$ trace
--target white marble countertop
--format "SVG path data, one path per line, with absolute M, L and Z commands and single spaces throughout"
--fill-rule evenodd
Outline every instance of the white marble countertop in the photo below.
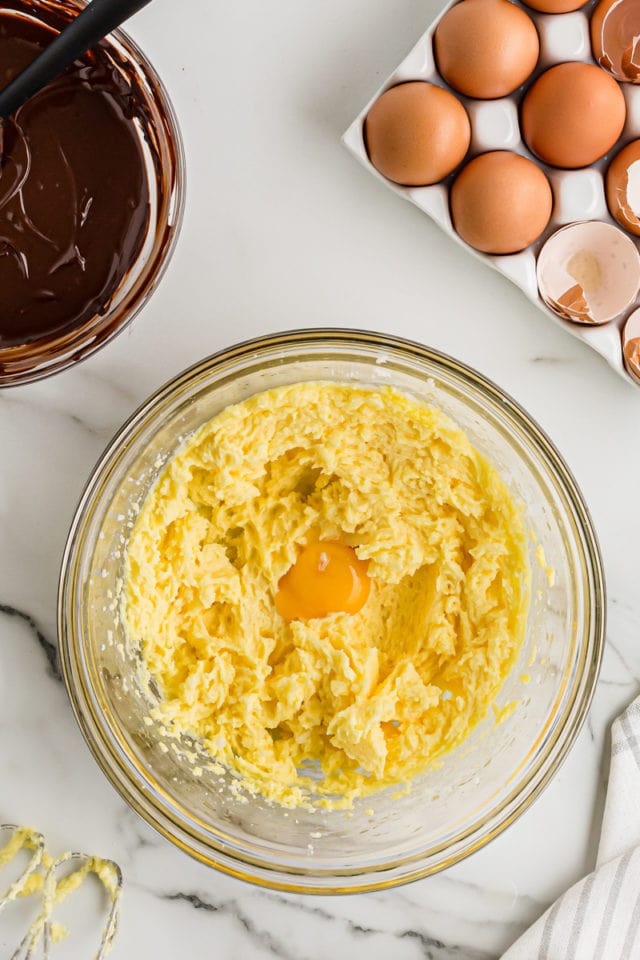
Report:
M 640 392 L 619 379 L 600 359 L 537 312 L 514 287 L 463 252 L 418 211 L 404 203 L 359 167 L 338 143 L 342 131 L 437 11 L 436 0 L 327 0 L 315 5 L 303 0 L 165 3 L 147 7 L 131 28 L 165 78 L 182 122 L 189 164 L 189 197 L 183 235 L 171 269 L 153 300 L 129 330 L 97 356 L 68 372 L 34 386 L 0 392 L 0 822 L 32 823 L 46 834 L 54 851 L 77 847 L 117 859 L 126 877 L 121 929 L 112 957 L 173 960 L 188 943 L 188 957 L 301 960 L 349 960 L 360 947 L 371 960 L 477 960 L 497 957 L 562 890 L 592 868 L 606 781 L 605 745 L 610 720 L 640 689 L 638 562 L 634 548 L 640 541 Z M 308 324 L 365 327 L 418 339 L 478 367 L 520 401 L 550 434 L 576 474 L 593 514 L 604 554 L 609 587 L 609 631 L 603 669 L 588 723 L 562 769 L 539 802 L 497 841 L 446 873 L 393 891 L 339 899 L 282 895 L 253 888 L 198 865 L 167 843 L 127 808 L 97 769 L 76 726 L 55 663 L 55 599 L 60 558 L 75 504 L 92 465 L 112 433 L 151 391 L 183 367 L 237 339 Z M 10 956 L 6 912 L 0 925 L 0 959 Z M 92 954 L 61 949 L 60 957 L 82 960 Z

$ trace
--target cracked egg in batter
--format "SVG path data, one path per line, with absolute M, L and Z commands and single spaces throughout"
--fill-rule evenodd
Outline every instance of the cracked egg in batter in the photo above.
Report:
M 194 736 L 213 760 L 234 772 L 243 788 L 290 807 L 311 803 L 347 807 L 356 799 L 391 785 L 404 785 L 461 742 L 490 708 L 518 653 L 526 627 L 530 578 L 524 521 L 496 470 L 443 413 L 392 388 L 374 388 L 310 381 L 277 388 L 228 408 L 193 434 L 164 469 L 139 513 L 127 550 L 124 613 L 130 643 L 141 651 L 145 674 L 161 696 L 151 715 L 173 734 Z

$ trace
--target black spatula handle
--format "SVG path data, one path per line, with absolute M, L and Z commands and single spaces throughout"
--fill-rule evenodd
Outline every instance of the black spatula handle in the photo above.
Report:
M 10 82 L 0 93 L 0 118 L 6 119 L 36 93 L 59 75 L 63 70 L 95 45 L 105 36 L 148 4 L 151 0 L 92 0 L 87 6 L 45 49 L 30 65 Z

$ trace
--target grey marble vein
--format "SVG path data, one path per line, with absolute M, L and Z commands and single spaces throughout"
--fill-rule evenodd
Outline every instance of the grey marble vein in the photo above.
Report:
M 397 935 L 400 940 L 413 940 L 419 945 L 422 957 L 426 960 L 494 960 L 494 955 L 460 946 L 448 946 L 435 938 L 429 937 L 415 930 L 408 930 Z
M 8 604 L 0 603 L 0 614 L 10 617 L 17 618 L 26 624 L 43 652 L 47 662 L 47 671 L 48 675 L 58 682 L 62 682 L 62 675 L 57 646 L 49 640 L 39 628 L 34 618 L 27 613 Z
M 66 410 L 59 410 L 49 403 L 46 407 L 46 413 L 48 417 L 55 416 L 63 418 L 73 423 L 80 429 L 93 437 L 100 437 L 100 431 L 77 413 Z M 40 414 L 44 410 L 44 405 L 40 405 L 31 399 L 27 399 L 13 395 L 9 396 L 0 393 L 0 402 L 8 406 L 20 406 Z
M 531 358 L 531 362 L 537 364 L 551 364 L 555 365 L 562 364 L 569 364 L 573 362 L 572 357 L 563 357 L 548 355 L 536 355 Z
M 94 389 L 98 385 L 113 395 L 117 399 L 122 401 L 133 410 L 137 409 L 143 398 L 139 393 L 129 389 L 119 380 L 103 375 L 94 367 L 89 375 L 80 367 L 76 372 L 77 376 L 81 378 L 86 382 L 88 386 Z
M 262 897 L 268 898 L 281 907 L 285 906 L 301 912 L 311 914 L 329 922 L 341 924 L 350 935 L 358 939 L 381 936 L 390 936 L 395 939 L 414 943 L 419 951 L 419 956 L 425 960 L 495 960 L 495 955 L 463 946 L 449 945 L 438 938 L 413 928 L 394 931 L 363 924 L 336 915 L 327 910 L 312 905 L 311 901 L 262 893 Z M 256 940 L 256 944 L 267 948 L 269 952 L 282 960 L 306 960 L 298 953 L 292 954 L 272 935 L 258 928 L 246 915 L 236 900 L 215 902 L 195 893 L 176 892 L 157 895 L 161 900 L 186 903 L 196 910 L 232 916 Z
M 631 680 L 640 685 L 640 676 L 635 671 L 627 659 L 622 653 L 617 644 L 608 636 L 607 639 L 607 644 L 616 656 L 624 668 L 628 673 Z
M 183 901 L 187 903 L 196 910 L 225 915 L 229 916 L 238 923 L 254 942 L 257 947 L 264 949 L 279 960 L 305 960 L 305 958 L 296 953 L 292 953 L 283 943 L 266 930 L 260 929 L 256 923 L 249 918 L 236 901 L 214 903 L 203 899 L 196 894 L 175 893 L 162 895 L 160 899 L 171 902 Z

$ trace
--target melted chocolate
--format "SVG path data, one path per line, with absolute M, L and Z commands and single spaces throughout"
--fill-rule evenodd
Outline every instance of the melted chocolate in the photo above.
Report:
M 142 143 L 135 121 L 140 119 L 138 97 L 105 46 L 101 44 L 28 102 L 5 123 L 0 166 L 0 349 L 67 334 L 104 311 L 140 252 L 149 224 L 149 189 Z M 66 21 L 61 13 L 56 24 L 50 14 L 47 25 L 3 10 L 0 14 L 0 85 L 4 85 L 39 54 L 53 36 L 52 26 L 62 30 Z M 29 5 L 11 0 L 3 6 L 27 9 Z

